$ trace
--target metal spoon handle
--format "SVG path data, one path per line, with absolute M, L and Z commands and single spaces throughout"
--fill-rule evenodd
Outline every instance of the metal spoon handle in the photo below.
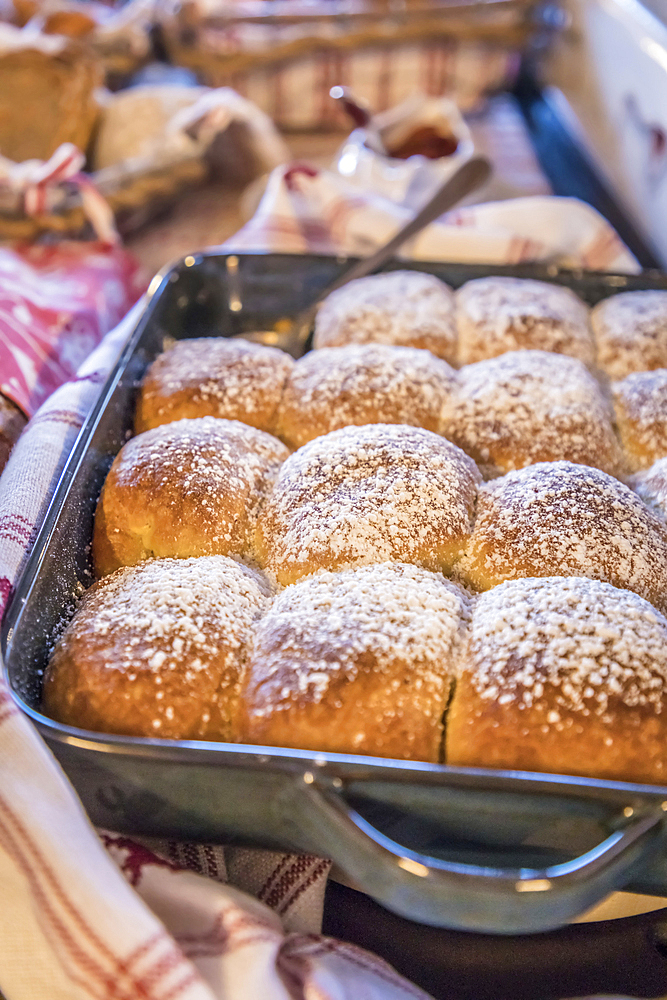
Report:
M 491 165 L 487 159 L 477 155 L 465 162 L 436 192 L 417 214 L 385 244 L 370 256 L 361 260 L 332 283 L 318 299 L 318 304 L 333 291 L 347 283 L 370 274 L 391 258 L 403 243 L 416 234 L 454 205 L 487 181 L 491 172 Z
M 235 336 L 280 347 L 297 358 L 302 355 L 320 304 L 332 292 L 351 281 L 370 274 L 391 258 L 402 244 L 486 181 L 491 174 L 491 165 L 486 158 L 478 156 L 467 160 L 436 192 L 417 214 L 390 240 L 373 254 L 342 273 L 336 280 L 323 291 L 313 303 L 296 316 L 288 332 L 279 336 L 274 331 L 261 331 L 239 334 Z

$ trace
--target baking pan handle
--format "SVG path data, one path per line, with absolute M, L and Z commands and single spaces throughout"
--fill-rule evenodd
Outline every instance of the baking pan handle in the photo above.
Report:
M 641 810 L 626 806 L 612 825 L 618 828 L 596 846 L 571 861 L 542 868 L 500 868 L 451 862 L 418 854 L 386 836 L 352 808 L 339 791 L 307 772 L 295 790 L 300 801 L 289 803 L 292 819 L 296 814 L 301 831 L 308 824 L 321 848 L 357 887 L 402 916 L 431 925 L 489 933 L 527 933 L 554 929 L 577 917 L 614 890 L 628 884 L 633 870 L 658 843 L 665 813 L 659 805 Z

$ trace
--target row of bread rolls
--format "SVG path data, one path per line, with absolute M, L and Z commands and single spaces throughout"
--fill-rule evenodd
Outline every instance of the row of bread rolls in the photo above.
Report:
M 63 723 L 105 732 L 179 739 L 202 739 L 477 766 L 544 771 L 662 784 L 667 764 L 667 620 L 641 597 L 598 581 L 574 577 L 515 580 L 473 598 L 455 583 L 423 568 L 392 562 L 309 576 L 275 594 L 261 573 L 225 556 L 154 560 L 118 570 L 89 589 L 55 649 L 44 678 L 45 711 Z
M 112 573 L 92 588 L 55 652 L 45 683 L 45 706 L 56 718 L 85 728 L 177 738 L 223 739 L 479 765 L 530 768 L 652 781 L 661 780 L 661 722 L 665 621 L 642 597 L 665 609 L 667 526 L 615 477 L 650 463 L 622 457 L 615 435 L 609 402 L 586 367 L 592 356 L 565 323 L 524 320 L 507 339 L 507 330 L 495 340 L 524 350 L 455 370 L 425 350 L 376 345 L 320 350 L 297 362 L 272 349 L 212 339 L 179 343 L 151 366 L 140 392 L 135 437 L 115 461 L 98 506 L 93 552 L 97 573 Z M 399 297 L 421 319 L 416 331 L 432 328 L 441 282 L 420 294 L 411 276 Z M 372 315 L 355 339 L 398 339 L 407 324 L 386 286 L 373 309 L 398 318 L 392 337 Z M 631 483 L 648 503 L 659 510 L 658 487 L 641 473 Z M 273 584 L 261 573 L 225 556 L 232 554 L 267 569 Z M 484 485 L 472 454 L 488 476 L 506 475 Z M 487 594 L 470 599 L 460 582 Z M 634 450 L 618 417 L 627 456 Z M 435 351 L 438 343 L 414 340 L 407 342 Z M 442 717 L 449 700 L 445 752 Z M 645 443 L 647 419 L 635 420 Z M 491 357 L 508 349 L 488 342 Z M 581 746 L 591 749 L 582 765 Z
M 442 434 L 473 457 L 487 479 L 538 461 L 569 460 L 598 467 L 620 478 L 667 455 L 667 369 L 634 374 L 611 385 L 611 396 L 579 359 L 538 350 L 514 351 L 455 370 L 427 350 L 379 344 L 353 345 L 315 350 L 296 362 L 281 351 L 248 342 L 204 338 L 180 341 L 155 360 L 145 375 L 138 400 L 135 427 L 138 433 L 181 419 L 207 416 L 236 419 L 281 438 L 291 448 L 298 448 L 319 436 L 350 425 L 386 423 L 415 425 Z
M 187 557 L 219 554 L 243 558 L 263 569 L 282 587 L 312 573 L 395 560 L 446 573 L 475 590 L 486 590 L 512 578 L 559 575 L 594 577 L 635 592 L 667 611 L 667 523 L 628 486 L 599 469 L 566 461 L 535 463 L 484 484 L 475 462 L 448 439 L 420 427 L 383 424 L 343 428 L 315 439 L 291 454 L 276 438 L 236 421 L 206 417 L 176 421 L 136 436 L 120 450 L 105 481 L 96 512 L 92 551 L 97 576 L 154 557 Z
M 413 271 L 394 271 L 359 279 L 332 293 L 320 307 L 316 320 L 314 344 L 316 348 L 375 342 L 426 348 L 452 364 L 468 364 L 520 349 L 541 349 L 577 358 L 588 365 L 596 364 L 610 378 L 618 379 L 636 371 L 646 371 L 667 366 L 667 290 L 650 290 L 618 293 L 597 304 L 592 310 L 571 289 L 551 283 L 495 275 L 466 282 L 456 293 L 433 275 Z

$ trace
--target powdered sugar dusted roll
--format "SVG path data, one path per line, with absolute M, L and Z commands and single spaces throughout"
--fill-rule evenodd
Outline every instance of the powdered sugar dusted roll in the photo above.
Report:
M 501 276 L 493 276 L 468 281 L 456 294 L 456 315 L 459 340 L 459 361 L 464 365 L 520 349 L 538 349 L 574 357 L 590 365 L 595 361 L 595 350 L 589 323 L 589 309 L 571 289 L 545 282 Z
M 664 518 L 667 518 L 667 457 L 657 461 L 648 469 L 632 476 L 629 481 L 630 485 L 646 504 Z
M 664 611 L 667 607 L 667 526 L 626 486 L 600 470 L 567 462 L 533 464 L 480 487 L 474 528 L 469 547 L 457 570 L 466 582 L 479 589 L 486 590 L 506 580 L 522 577 L 553 576 L 584 576 L 603 580 L 638 593 Z
M 597 304 L 592 311 L 591 322 L 597 348 L 598 364 L 611 378 L 621 379 L 633 372 L 650 370 L 667 367 L 667 290 L 641 290 L 616 294 Z
M 474 458 L 487 478 L 542 461 L 566 460 L 600 468 L 614 475 L 621 474 L 623 466 L 621 452 L 611 424 L 611 410 L 597 382 L 579 360 L 542 351 L 527 350 L 510 353 L 460 368 L 456 392 L 445 401 L 441 422 L 441 432 Z
M 117 455 L 107 477 L 96 510 L 92 551 L 96 575 L 104 575 L 123 565 L 131 565 L 151 557 L 182 557 L 219 554 L 252 556 L 259 507 L 289 452 L 279 440 L 240 422 L 207 417 L 191 420 L 185 419 L 147 431 L 130 440 Z
M 154 361 L 144 376 L 137 405 L 134 429 L 138 433 L 178 419 L 210 416 L 237 420 L 270 433 L 274 431 L 275 419 L 284 384 L 293 364 L 293 359 L 283 351 L 246 341 L 209 337 L 178 341 Z
M 441 760 L 442 719 L 448 700 L 456 658 L 470 616 L 468 596 L 459 588 L 436 573 L 394 562 L 335 573 L 324 572 L 307 578 L 281 592 L 259 624 L 241 695 L 241 740 L 258 744 L 431 761 Z
M 634 373 L 612 385 L 613 399 L 617 423 L 628 465 L 634 471 L 647 468 L 656 460 L 667 455 L 667 367 L 652 371 Z
M 292 447 L 299 447 L 316 437 L 346 426 L 376 423 L 391 423 L 418 426 L 437 432 L 442 407 L 455 382 L 456 373 L 446 362 L 427 351 L 381 344 L 363 344 L 314 351 L 297 361 L 288 377 L 278 413 L 277 434 Z
M 234 739 L 240 681 L 254 624 L 268 606 L 271 590 L 262 575 L 225 556 L 155 560 L 118 571 L 98 582 L 85 594 L 74 617 L 57 644 L 44 677 L 44 704 L 46 712 L 61 722 L 90 730 L 136 736 L 228 741 Z
M 314 344 L 316 348 L 375 342 L 428 349 L 439 357 L 452 361 L 456 354 L 456 331 L 454 313 L 454 296 L 452 290 L 435 276 L 417 271 L 392 271 L 358 279 L 330 294 L 320 307 L 316 318 Z
M 470 536 L 472 516 L 480 474 L 472 460 L 450 442 L 426 430 L 399 425 L 377 424 L 338 430 L 316 439 L 294 453 L 283 465 L 275 485 L 261 513 L 258 526 L 258 548 L 262 565 L 284 585 L 310 573 L 391 560 L 415 563 L 431 569 L 450 569 Z
M 449 764 L 539 771 L 664 784 L 667 770 L 667 620 L 640 596 L 598 581 L 579 578 L 546 578 L 509 581 L 480 596 L 474 603 L 472 625 L 447 720 L 446 759 Z

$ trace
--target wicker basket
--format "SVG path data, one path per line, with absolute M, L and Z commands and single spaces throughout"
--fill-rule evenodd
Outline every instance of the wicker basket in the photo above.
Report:
M 113 212 L 120 235 L 129 235 L 174 203 L 181 192 L 205 182 L 208 172 L 207 165 L 200 156 L 163 162 L 158 169 L 140 161 L 99 171 L 89 176 Z M 0 240 L 13 241 L 32 241 L 50 234 L 60 237 L 87 237 L 91 235 L 91 227 L 83 207 L 81 194 L 76 185 L 66 182 L 61 185 L 54 203 L 49 206 L 49 211 L 39 215 L 27 215 L 19 199 L 0 201 Z
M 345 83 L 380 112 L 418 91 L 436 96 L 452 96 L 463 109 L 477 105 L 486 94 L 507 87 L 515 78 L 521 53 L 533 35 L 531 5 L 523 0 L 450 5 L 436 0 L 399 0 L 399 5 L 371 0 L 353 3 L 335 0 L 306 5 L 297 0 L 255 0 L 203 13 L 192 1 L 173 8 L 164 0 L 158 9 L 165 45 L 172 61 L 195 71 L 203 82 L 213 86 L 229 85 L 262 107 L 282 128 L 349 127 L 327 95 L 331 85 Z

